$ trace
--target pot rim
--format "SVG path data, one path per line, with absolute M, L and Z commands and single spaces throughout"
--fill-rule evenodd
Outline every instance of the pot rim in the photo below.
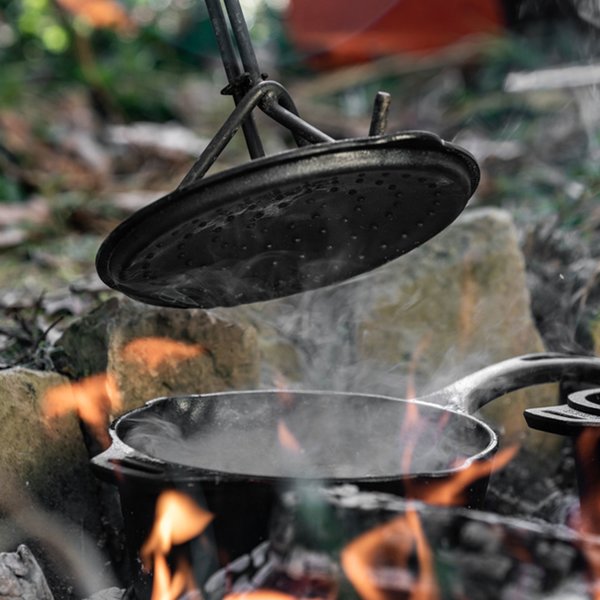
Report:
M 128 479 L 132 477 L 141 479 L 174 483 L 205 482 L 212 481 L 220 483 L 246 483 L 250 480 L 256 483 L 268 484 L 299 481 L 304 483 L 317 482 L 335 485 L 360 482 L 364 484 L 400 480 L 411 480 L 421 478 L 440 478 L 449 477 L 470 467 L 473 463 L 481 461 L 493 454 L 498 445 L 498 436 L 492 428 L 479 418 L 456 409 L 416 399 L 410 400 L 383 395 L 358 392 L 332 391 L 322 390 L 266 389 L 256 390 L 247 390 L 216 392 L 201 394 L 184 394 L 176 396 L 164 396 L 147 401 L 143 406 L 132 409 L 121 415 L 112 422 L 108 430 L 112 443 L 105 451 L 92 459 L 92 465 L 105 475 L 110 472 L 115 477 L 120 473 Z M 131 419 L 145 412 L 151 407 L 184 399 L 188 401 L 196 401 L 203 399 L 217 400 L 222 397 L 231 397 L 278 394 L 287 392 L 307 396 L 315 396 L 358 397 L 376 401 L 397 402 L 404 404 L 415 404 L 426 409 L 456 415 L 456 418 L 468 420 L 488 437 L 488 441 L 484 448 L 465 458 L 461 464 L 428 472 L 404 473 L 395 473 L 383 476 L 379 475 L 355 477 L 345 477 L 325 478 L 296 475 L 290 477 L 225 471 L 174 463 L 148 454 L 127 444 L 122 438 L 119 430 L 128 425 Z

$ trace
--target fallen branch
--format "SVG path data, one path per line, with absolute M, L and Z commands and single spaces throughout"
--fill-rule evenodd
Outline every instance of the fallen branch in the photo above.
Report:
M 596 64 L 567 66 L 548 69 L 544 69 L 528 72 L 512 72 L 506 78 L 504 84 L 504 90 L 512 93 L 559 89 L 565 89 L 598 85 L 600 81 L 600 65 Z

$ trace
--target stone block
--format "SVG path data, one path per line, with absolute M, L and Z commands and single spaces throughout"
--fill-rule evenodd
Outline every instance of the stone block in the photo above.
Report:
M 544 351 L 543 343 L 531 317 L 529 292 L 526 284 L 524 260 L 519 248 L 516 230 L 508 213 L 499 210 L 481 209 L 466 213 L 455 225 L 406 257 L 374 272 L 355 288 L 357 300 L 357 350 L 360 357 L 390 367 L 400 364 L 411 365 L 423 392 L 433 391 L 430 387 L 444 385 L 474 369 L 523 353 Z
M 102 543 L 101 511 L 97 481 L 90 470 L 88 455 L 76 415 L 71 413 L 55 418 L 46 418 L 45 400 L 49 391 L 65 385 L 67 380 L 56 373 L 42 372 L 21 368 L 0 371 L 0 470 L 2 477 L 0 488 L 0 544 L 3 549 L 27 540 L 58 561 L 57 552 L 52 550 L 52 544 L 59 544 L 77 554 L 81 561 L 98 563 L 98 545 Z M 57 571 L 66 570 L 65 564 L 60 568 L 50 560 L 52 579 L 61 590 L 73 585 L 73 581 Z M 92 546 L 88 541 L 88 534 L 95 541 Z M 58 595 L 57 599 L 70 597 Z
M 0 470 L 3 474 L 4 482 L 17 481 L 35 495 L 45 507 L 61 509 L 71 498 L 75 501 L 82 500 L 86 492 L 79 486 L 73 486 L 73 475 L 88 469 L 88 458 L 76 416 L 72 414 L 59 419 L 46 420 L 43 408 L 45 394 L 51 389 L 66 383 L 66 379 L 56 373 L 42 372 L 21 368 L 0 371 Z
M 105 372 L 117 386 L 124 410 L 139 406 L 147 401 L 158 397 L 256 387 L 258 381 L 259 359 L 255 330 L 247 324 L 230 320 L 218 311 L 167 309 L 147 306 L 130 300 L 113 298 L 71 326 L 57 343 L 53 358 L 55 365 L 59 371 L 77 380 Z
M 5 600 L 53 600 L 53 596 L 48 586 L 43 572 L 29 549 L 24 545 L 20 545 L 15 553 L 0 552 L 0 599 Z

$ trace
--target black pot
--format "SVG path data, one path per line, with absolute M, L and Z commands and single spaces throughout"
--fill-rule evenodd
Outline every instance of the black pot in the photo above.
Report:
M 474 462 L 491 457 L 498 444 L 497 435 L 487 424 L 470 415 L 495 398 L 521 387 L 561 380 L 600 381 L 600 359 L 552 354 L 539 354 L 510 359 L 477 372 L 427 397 L 410 401 L 381 396 L 321 391 L 259 391 L 231 392 L 157 399 L 120 417 L 110 427 L 112 446 L 91 461 L 98 475 L 118 484 L 129 550 L 134 566 L 134 587 L 137 598 L 151 598 L 151 576 L 141 568 L 137 554 L 152 527 L 157 496 L 166 489 L 181 489 L 216 516 L 208 531 L 186 548 L 198 570 L 197 580 L 202 583 L 219 565 L 249 551 L 267 537 L 271 510 L 278 493 L 301 482 L 328 485 L 351 483 L 362 489 L 404 495 L 406 483 L 423 486 L 451 477 Z M 481 478 L 466 490 L 466 507 L 481 507 L 488 479 Z M 303 449 L 297 452 L 282 450 L 277 436 L 283 427 Z M 417 425 L 406 422 L 409 407 L 418 408 L 419 420 Z M 406 467 L 406 445 L 411 445 L 413 460 Z

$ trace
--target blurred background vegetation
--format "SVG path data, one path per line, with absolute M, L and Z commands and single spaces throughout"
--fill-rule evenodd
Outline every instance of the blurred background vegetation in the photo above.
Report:
M 107 291 L 95 277 L 93 262 L 100 240 L 124 218 L 175 187 L 232 108 L 231 98 L 219 94 L 226 82 L 203 0 L 0 0 L 0 305 L 14 325 L 15 311 L 26 310 L 44 318 L 33 327 L 38 338 L 58 316 L 80 314 Z M 304 117 L 336 138 L 366 135 L 373 96 L 379 88 L 393 93 L 389 130 L 428 129 L 469 148 L 481 164 L 484 178 L 471 206 L 500 206 L 510 210 L 518 226 L 531 273 L 550 260 L 563 275 L 558 285 L 572 296 L 592 301 L 600 292 L 594 273 L 600 259 L 600 168 L 600 97 L 595 66 L 599 52 L 600 9 L 594 0 L 506 0 L 502 6 L 502 26 L 495 34 L 422 53 L 374 56 L 369 60 L 334 65 L 317 61 L 317 55 L 293 43 L 288 25 L 288 0 L 241 0 L 261 67 L 289 88 Z M 510 74 L 542 72 L 550 67 L 560 69 L 550 85 L 511 90 L 506 86 Z M 269 153 L 290 147 L 289 136 L 264 118 L 259 123 Z M 246 160 L 244 143 L 237 139 L 215 168 Z M 590 71 L 574 85 L 570 80 L 569 69 L 582 65 Z M 600 321 L 595 307 L 588 317 Z
M 193 0 L 131 0 L 121 3 L 104 0 L 1 0 L 0 5 L 0 47 L 3 69 L 3 84 L 0 90 L 0 101 L 4 106 L 19 100 L 23 86 L 41 86 L 49 90 L 76 83 L 87 86 L 94 96 L 95 108 L 109 114 L 113 110 L 126 119 L 163 119 L 175 117 L 165 101 L 164 87 L 174 85 L 181 73 L 192 72 L 200 75 L 217 60 L 217 50 L 204 3 Z M 268 45 L 275 44 L 274 53 L 285 52 L 279 16 L 284 6 L 280 0 L 261 1 L 245 0 L 241 2 L 259 52 Z

